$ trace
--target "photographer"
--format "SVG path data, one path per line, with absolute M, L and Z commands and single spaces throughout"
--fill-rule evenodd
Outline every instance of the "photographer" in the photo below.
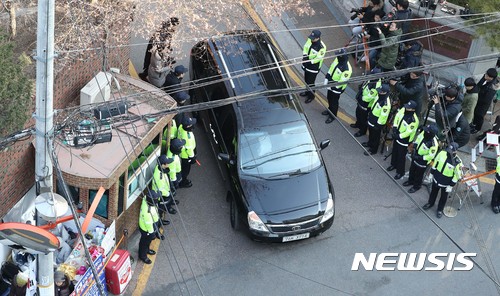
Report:
M 383 47 L 381 49 L 380 56 L 377 62 L 377 66 L 383 71 L 381 72 L 386 72 L 394 70 L 397 61 L 399 48 L 399 42 L 402 32 L 399 23 L 392 21 L 389 25 L 388 29 L 388 33 L 384 34 L 378 26 L 377 30 L 380 36 L 380 41 Z
M 402 30 L 402 35 L 403 33 L 401 40 L 405 40 L 408 39 L 406 35 L 409 31 L 410 21 L 406 21 L 411 18 L 412 11 L 409 8 L 409 1 L 407 0 L 396 0 L 394 4 L 392 0 L 391 4 L 395 5 L 394 6 L 393 11 L 395 15 L 396 19 L 400 21 L 400 25 Z
M 431 100 L 435 107 L 435 118 L 439 131 L 438 136 L 441 140 L 445 139 L 445 133 L 442 131 L 448 131 L 450 127 L 455 126 L 455 121 L 462 109 L 461 103 L 462 99 L 456 87 L 454 86 L 450 86 L 446 88 L 443 96 L 441 98 L 438 93 L 430 94 Z M 432 106 L 428 107 L 431 108 Z
M 357 25 L 352 30 L 353 35 L 356 36 L 363 32 L 363 28 L 362 24 L 374 23 L 375 19 L 375 14 L 378 13 L 382 18 L 385 14 L 384 9 L 384 0 L 371 0 L 366 7 L 362 7 L 357 9 L 351 9 L 351 13 L 354 13 L 351 19 L 348 23 L 352 25 Z
M 424 85 L 425 83 L 421 71 L 413 71 L 415 72 L 410 72 L 408 77 L 399 81 L 392 79 L 388 82 L 396 89 L 399 94 L 398 97 L 401 105 L 405 104 L 411 100 L 415 101 L 417 105 L 415 109 L 417 115 L 421 120 L 422 103 L 424 92 Z
M 423 44 L 419 41 L 414 40 L 412 41 L 408 41 L 404 42 L 403 50 L 400 54 L 401 58 L 400 57 L 400 62 L 398 66 L 399 69 L 403 69 L 421 66 L 421 59 L 423 51 Z

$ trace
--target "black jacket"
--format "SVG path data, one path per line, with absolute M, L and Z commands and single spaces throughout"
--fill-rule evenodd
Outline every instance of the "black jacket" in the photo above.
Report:
M 451 128 L 451 134 L 453 139 L 452 140 L 457 143 L 460 147 L 464 146 L 469 142 L 471 133 L 470 132 L 470 126 L 467 120 L 464 115 L 460 114 L 459 118 L 456 121 L 456 122 L 455 126 Z
M 175 94 L 175 90 L 179 88 L 180 88 L 180 86 L 182 79 L 179 79 L 175 73 L 176 72 L 171 71 L 168 75 L 167 73 L 166 79 L 163 85 L 163 87 L 167 87 L 165 90 L 167 93 L 173 96 Z
M 422 103 L 424 92 L 424 79 L 422 75 L 416 79 L 409 78 L 404 82 L 398 83 L 394 86 L 399 93 L 399 100 L 401 106 L 405 104 L 411 100 L 413 100 L 417 103 L 416 112 L 417 116 L 420 116 L 422 108 Z
M 479 87 L 478 94 L 478 101 L 476 106 L 488 106 L 485 108 L 489 108 L 490 105 L 496 94 L 496 90 L 492 87 L 498 78 L 496 78 L 488 82 L 485 82 L 484 75 L 478 83 L 477 82 L 478 89 Z
M 455 126 L 457 115 L 461 112 L 462 108 L 461 104 L 463 99 L 463 97 L 459 94 L 456 99 L 451 102 L 447 102 L 443 107 L 439 104 L 435 106 L 435 117 L 436 123 L 440 131 L 442 131 L 446 125 L 447 128 Z M 445 97 L 439 100 L 444 103 Z M 443 114 L 441 109 L 445 109 Z M 443 118 L 444 116 L 445 123 L 443 123 Z

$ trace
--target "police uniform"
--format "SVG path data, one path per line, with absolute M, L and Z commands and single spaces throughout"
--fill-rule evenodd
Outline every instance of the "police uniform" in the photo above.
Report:
M 447 149 L 439 152 L 435 158 L 431 172 L 433 176 L 433 180 L 432 189 L 429 198 L 428 203 L 423 206 L 423 209 L 427 210 L 433 206 L 437 197 L 439 190 L 441 190 L 441 196 L 438 204 L 437 213 L 437 217 L 441 218 L 443 213 L 442 213 L 448 197 L 448 192 L 451 192 L 452 188 L 462 176 L 462 169 L 463 165 L 461 159 L 455 154 L 458 149 L 458 143 L 452 142 Z
M 498 156 L 497 159 L 496 171 L 495 178 L 495 183 L 493 193 L 492 191 L 491 205 L 493 212 L 496 214 L 500 213 L 500 156 Z
M 344 92 L 347 85 L 346 81 L 347 82 L 350 78 L 352 74 L 352 68 L 350 64 L 345 50 L 341 49 L 336 52 L 337 57 L 333 62 L 328 71 L 325 78 L 325 84 L 333 82 L 339 82 L 344 83 L 339 85 L 329 87 L 327 92 L 327 96 L 329 107 L 330 112 L 336 117 L 338 112 L 340 95 Z M 327 115 L 329 116 L 325 122 L 330 124 L 334 119 L 328 111 L 322 113 L 323 115 Z
M 155 169 L 153 173 L 152 188 L 154 191 L 158 191 L 162 194 L 158 199 L 159 209 L 165 218 L 167 210 L 171 214 L 175 214 L 178 212 L 171 206 L 174 202 L 173 197 L 171 192 L 169 176 L 168 175 L 170 170 L 169 167 L 173 160 L 172 158 L 167 158 L 166 155 L 161 155 L 158 159 L 158 164 Z M 168 220 L 164 219 L 163 222 L 165 224 L 169 224 Z M 175 203 L 179 203 L 176 200 Z
M 181 166 L 181 160 L 179 155 L 184 147 L 186 141 L 182 139 L 172 139 L 170 142 L 169 148 L 167 152 L 167 158 L 171 158 L 174 160 L 169 167 L 170 171 L 169 172 L 169 176 L 170 180 L 174 186 L 174 188 L 178 188 L 181 181 L 182 181 Z
M 326 45 L 320 40 L 321 32 L 318 30 L 313 30 L 309 36 L 303 48 L 303 61 L 302 68 L 304 71 L 304 79 L 306 84 L 310 87 L 314 87 L 317 74 L 318 74 L 321 68 L 326 51 Z M 300 94 L 303 96 L 307 96 L 305 103 L 310 103 L 314 98 L 314 91 L 308 90 Z
M 351 127 L 357 128 L 360 130 L 354 134 L 355 137 L 359 137 L 366 134 L 368 127 L 368 116 L 373 106 L 378 99 L 378 93 L 376 89 L 381 86 L 381 79 L 374 81 L 370 81 L 367 83 L 363 84 L 357 96 L 356 119 L 356 123 L 352 124 L 351 123 Z
M 158 231 L 158 225 L 159 217 L 157 209 L 155 205 L 155 200 L 162 195 L 158 192 L 152 191 L 148 191 L 148 196 L 144 198 L 141 204 L 140 214 L 139 219 L 139 228 L 141 235 L 139 243 L 139 248 L 138 253 L 139 257 L 143 262 L 147 264 L 151 264 L 151 260 L 147 256 L 147 254 L 154 255 L 156 251 L 150 250 L 150 244 L 153 239 Z M 162 240 L 164 237 L 162 234 Z
M 382 127 L 386 124 L 388 119 L 391 107 L 390 99 L 388 93 L 390 89 L 389 84 L 382 84 L 380 88 L 377 88 L 378 95 L 378 99 L 374 104 L 368 116 L 368 125 L 369 135 L 368 142 L 361 143 L 363 146 L 368 148 L 368 152 L 365 151 L 364 155 L 374 154 L 377 152 L 380 141 Z
M 176 90 L 180 88 L 184 72 L 185 74 L 189 70 L 182 65 L 179 65 L 174 68 L 174 71 L 170 71 L 167 75 L 164 82 L 163 87 L 165 88 L 165 92 L 173 96 L 175 96 L 176 92 Z
M 191 166 L 193 164 L 196 162 L 196 142 L 193 130 L 196 123 L 196 118 L 186 117 L 183 118 L 182 124 L 178 128 L 178 139 L 184 140 L 185 144 L 181 151 L 179 155 L 181 159 L 181 170 L 182 180 L 179 184 L 179 187 L 192 187 L 192 182 L 187 178 L 190 172 Z
M 402 184 L 405 186 L 409 186 L 413 185 L 408 191 L 409 193 L 413 193 L 420 189 L 421 187 L 424 174 L 427 167 L 432 161 L 436 155 L 439 147 L 436 135 L 438 131 L 437 127 L 434 125 L 427 125 L 417 137 L 413 144 L 412 161 L 410 167 L 408 180 Z
M 389 171 L 396 169 L 396 176 L 393 178 L 397 180 L 402 178 L 405 172 L 406 156 L 409 143 L 412 142 L 415 137 L 419 124 L 419 120 L 415 110 L 417 106 L 416 101 L 411 100 L 403 106 L 404 107 L 397 111 L 393 124 L 393 145 L 391 159 L 391 166 L 386 169 Z

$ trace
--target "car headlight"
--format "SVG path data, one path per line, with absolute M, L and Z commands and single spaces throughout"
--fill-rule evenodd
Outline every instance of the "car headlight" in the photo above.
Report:
M 252 212 L 249 212 L 247 217 L 248 219 L 249 228 L 255 230 L 265 232 L 269 232 L 266 226 L 265 225 L 254 211 L 250 211 Z
M 330 194 L 328 199 L 326 209 L 320 222 L 321 223 L 323 223 L 332 218 L 334 214 L 334 204 L 332 196 Z

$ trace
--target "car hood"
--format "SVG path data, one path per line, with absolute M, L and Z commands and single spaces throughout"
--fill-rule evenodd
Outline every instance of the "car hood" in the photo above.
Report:
M 279 179 L 263 179 L 250 176 L 240 176 L 243 193 L 249 207 L 249 211 L 255 211 L 264 223 L 292 223 L 302 221 L 316 217 L 324 212 L 328 198 L 329 186 L 327 174 L 325 168 L 321 166 L 319 168 L 305 174 L 287 177 L 283 177 Z

